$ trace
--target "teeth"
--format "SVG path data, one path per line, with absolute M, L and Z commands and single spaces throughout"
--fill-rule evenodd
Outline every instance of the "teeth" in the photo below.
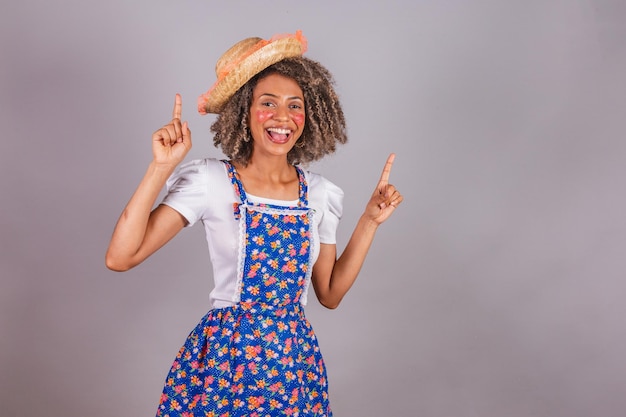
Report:
M 291 133 L 291 130 L 289 129 L 273 128 L 269 128 L 266 130 L 271 131 L 279 134 L 283 134 L 287 135 Z

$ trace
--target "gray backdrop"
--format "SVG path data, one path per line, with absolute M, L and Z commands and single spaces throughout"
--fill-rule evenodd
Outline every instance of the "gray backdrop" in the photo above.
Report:
M 193 130 L 194 146 L 187 159 L 222 155 L 213 147 L 208 129 L 213 116 L 200 117 L 195 110 L 197 96 L 214 83 L 214 62 L 227 47 L 243 37 L 303 30 L 310 43 L 308 56 L 324 63 L 335 75 L 349 124 L 350 142 L 333 156 L 311 167 L 346 190 L 345 215 L 339 231 L 339 247 L 344 246 L 390 152 L 398 153 L 391 180 L 404 192 L 405 203 L 379 232 L 360 278 L 337 311 L 324 310 L 313 298 L 308 309 L 328 365 L 331 397 L 336 416 L 520 417 L 525 416 L 622 416 L 626 407 L 626 330 L 625 326 L 626 202 L 623 185 L 626 153 L 626 3 L 621 0 L 571 1 L 434 0 L 369 2 L 135 1 L 4 1 L 0 12 L 1 148 L 0 416 L 153 416 L 166 373 L 186 335 L 206 311 L 212 280 L 201 226 L 183 232 L 157 255 L 130 272 L 118 275 L 104 268 L 104 254 L 114 223 L 150 162 L 150 134 L 169 120 L 175 92 L 183 95 L 183 114 Z

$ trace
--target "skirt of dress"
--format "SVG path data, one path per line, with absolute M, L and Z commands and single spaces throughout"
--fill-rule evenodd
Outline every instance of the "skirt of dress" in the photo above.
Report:
M 240 303 L 234 306 L 209 311 L 190 334 L 177 356 L 167 377 L 156 417 L 198 417 L 213 416 L 217 417 L 316 416 L 332 417 L 329 404 L 326 372 L 315 334 L 299 303 L 291 303 L 285 306 L 271 307 L 255 303 Z

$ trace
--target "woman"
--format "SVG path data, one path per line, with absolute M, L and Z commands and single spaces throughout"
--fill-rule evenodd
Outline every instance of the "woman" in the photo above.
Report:
M 199 101 L 199 112 L 219 114 L 211 128 L 215 142 L 230 160 L 202 159 L 179 165 L 191 147 L 191 132 L 186 122 L 181 122 L 182 98 L 176 94 L 172 120 L 152 135 L 153 161 L 117 223 L 105 258 L 108 268 L 118 271 L 128 270 L 146 259 L 184 228 L 201 220 L 205 226 L 216 286 L 210 294 L 211 308 L 182 346 L 166 380 L 157 416 L 257 416 L 308 415 L 331 416 L 325 368 L 315 335 L 302 310 L 310 282 L 320 303 L 329 308 L 336 308 L 357 277 L 378 226 L 388 218 L 403 198 L 388 181 L 394 155 L 389 156 L 381 177 L 343 253 L 337 259 L 335 233 L 342 209 L 342 191 L 329 181 L 298 166 L 333 152 L 337 143 L 346 143 L 345 120 L 330 74 L 321 64 L 301 56 L 306 49 L 306 39 L 299 32 L 266 40 L 251 37 L 236 44 L 221 57 L 216 66 L 217 82 Z M 160 205 L 152 209 L 164 184 L 169 192 Z

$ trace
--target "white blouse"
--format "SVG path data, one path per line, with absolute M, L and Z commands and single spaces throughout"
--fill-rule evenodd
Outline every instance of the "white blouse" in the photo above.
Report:
M 240 199 L 235 192 L 224 163 L 216 159 L 209 158 L 192 161 L 182 164 L 167 181 L 167 194 L 161 202 L 179 212 L 188 222 L 187 227 L 194 225 L 199 220 L 204 225 L 213 272 L 215 286 L 209 297 L 213 309 L 232 306 L 237 298 L 237 289 L 239 238 L 239 222 L 234 218 L 233 203 L 239 203 Z M 308 188 L 308 206 L 314 210 L 312 225 L 313 238 L 311 248 L 313 252 L 312 259 L 314 263 L 319 254 L 319 243 L 335 244 L 337 226 L 342 213 L 343 201 L 343 191 L 337 186 L 320 175 L 304 170 Z M 253 196 L 248 193 L 248 199 L 253 203 L 262 203 L 285 206 L 297 205 L 297 200 L 291 201 L 275 200 Z M 306 305 L 306 289 L 301 300 Z

